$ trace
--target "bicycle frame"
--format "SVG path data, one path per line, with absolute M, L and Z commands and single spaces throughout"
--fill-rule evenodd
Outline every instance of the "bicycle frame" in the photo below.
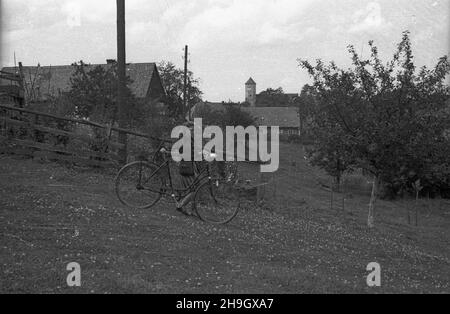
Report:
M 189 186 L 183 189 L 176 189 L 173 183 L 170 163 L 170 159 L 164 158 L 165 161 L 155 170 L 143 184 L 143 188 L 149 191 L 159 193 L 163 195 L 170 196 L 176 199 L 177 193 L 178 193 L 180 199 L 184 198 L 191 193 L 195 191 L 195 187 L 196 187 L 205 179 L 211 179 L 210 173 L 210 169 L 209 165 L 200 170 L 198 166 L 197 167 L 197 162 L 194 162 L 194 165 L 198 173 L 194 176 L 193 180 L 189 185 Z M 164 167 L 166 168 L 167 172 L 167 176 L 169 180 L 170 192 L 162 191 L 154 191 L 150 189 L 144 187 L 147 182 Z M 155 160 L 157 154 L 156 152 L 152 160 Z

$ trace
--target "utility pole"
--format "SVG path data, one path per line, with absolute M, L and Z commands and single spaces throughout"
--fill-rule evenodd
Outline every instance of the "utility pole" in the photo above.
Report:
M 186 45 L 185 48 L 184 53 L 185 51 L 184 62 L 184 81 L 183 100 L 183 113 L 185 117 L 186 115 L 186 110 L 188 105 L 187 102 L 187 79 L 188 69 L 187 71 L 188 63 L 188 45 Z
M 126 128 L 127 120 L 126 98 L 125 94 L 126 84 L 125 65 L 126 59 L 126 48 L 125 44 L 126 40 L 125 35 L 125 0 L 117 0 L 117 54 L 118 76 L 118 116 L 119 128 Z M 127 134 L 123 132 L 119 132 L 119 143 L 124 146 L 119 150 L 119 159 L 121 163 L 126 163 L 127 157 Z
M 189 121 L 191 120 L 192 116 L 191 109 L 192 109 L 190 105 L 189 104 L 190 95 L 191 87 L 190 89 L 191 83 L 189 76 L 187 79 L 188 80 L 187 87 L 187 92 L 188 108 L 188 115 Z

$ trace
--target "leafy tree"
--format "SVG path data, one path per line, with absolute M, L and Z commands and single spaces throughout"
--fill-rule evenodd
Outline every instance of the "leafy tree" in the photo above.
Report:
M 118 118 L 117 94 L 118 86 L 117 64 L 112 64 L 106 68 L 102 66 L 89 67 L 82 61 L 72 64 L 75 70 L 70 80 L 71 86 L 68 96 L 74 105 L 76 115 L 82 118 L 87 118 L 102 123 L 110 123 L 114 124 Z M 141 115 L 134 111 L 139 110 L 139 105 L 137 100 L 133 95 L 130 89 L 127 87 L 126 92 L 127 107 L 129 116 L 127 120 L 131 123 L 134 117 L 138 117 Z M 131 80 L 127 76 L 127 86 L 131 84 Z
M 263 91 L 257 95 L 257 106 L 260 107 L 286 107 L 290 105 L 290 100 L 288 95 L 286 95 L 281 87 L 280 87 L 276 89 L 268 88 L 267 90 Z
M 203 126 L 213 125 L 221 127 L 223 134 L 226 135 L 226 126 L 235 126 L 233 127 L 241 126 L 245 128 L 255 124 L 255 119 L 247 112 L 241 109 L 241 104 L 229 102 L 230 103 L 223 103 L 222 109 L 216 110 L 212 109 L 210 105 L 199 105 L 196 109 L 194 115 L 195 118 L 202 118 Z M 226 143 L 224 140 L 223 145 L 223 152 L 227 151 L 226 150 Z M 237 147 L 238 143 L 235 141 L 235 152 L 237 151 Z M 245 143 L 247 151 L 249 151 L 248 142 Z M 220 163 L 217 165 L 220 167 L 224 167 L 224 164 Z M 223 169 L 219 171 L 224 171 Z
M 213 110 L 209 105 L 198 106 L 195 113 L 195 118 L 203 118 L 203 125 L 216 125 L 222 127 L 224 131 L 226 126 L 240 126 L 247 127 L 255 124 L 255 119 L 247 112 L 241 109 L 240 105 L 235 103 L 224 103 L 222 109 L 223 110 Z
M 217 125 L 221 126 L 222 124 L 222 120 L 223 112 L 219 110 L 213 110 L 210 105 L 202 104 L 198 104 L 200 105 L 196 106 L 195 111 L 193 114 L 193 118 L 200 118 L 204 119 L 202 120 L 204 125 Z
M 346 70 L 338 68 L 335 63 L 325 64 L 319 59 L 314 66 L 305 60 L 300 60 L 301 66 L 307 70 L 313 79 L 317 105 L 314 119 L 316 124 L 320 125 L 319 119 L 324 119 L 333 126 L 322 130 L 331 137 L 340 134 L 336 139 L 345 152 L 339 157 L 345 159 L 348 164 L 363 168 L 374 176 L 374 181 L 371 200 L 369 206 L 368 225 L 373 228 L 375 203 L 382 183 L 384 188 L 394 193 L 409 187 L 420 178 L 424 187 L 428 179 L 429 185 L 446 185 L 439 178 L 435 167 L 448 169 L 449 161 L 443 159 L 450 146 L 450 142 L 444 135 L 450 124 L 450 112 L 446 102 L 450 95 L 449 88 L 445 83 L 445 78 L 450 72 L 450 66 L 447 57 L 441 57 L 433 70 L 422 67 L 418 73 L 414 64 L 409 32 L 404 32 L 393 58 L 385 64 L 380 60 L 377 47 L 370 41 L 371 56 L 367 59 L 362 59 L 356 52 L 353 46 L 347 47 L 352 58 L 353 67 Z M 326 147 L 331 146 L 322 141 L 323 137 L 318 136 L 319 143 L 314 147 L 320 152 L 322 146 Z M 335 153 L 335 148 L 329 151 Z
M 305 125 L 307 121 L 311 116 L 314 109 L 315 97 L 315 92 L 314 87 L 307 84 L 305 84 L 302 89 L 300 95 L 294 100 L 294 104 L 298 109 L 299 116 L 300 122 L 300 134 L 303 136 L 305 132 Z
M 167 95 L 166 102 L 170 116 L 174 118 L 183 118 L 188 109 L 183 108 L 184 75 L 184 71 L 176 67 L 172 62 L 162 61 L 158 66 L 159 71 L 163 85 Z M 192 108 L 193 106 L 201 101 L 202 92 L 199 87 L 199 79 L 195 78 L 193 72 L 188 71 L 187 98 L 187 102 L 188 108 Z
M 334 178 L 338 187 L 340 186 L 342 177 L 346 172 L 351 172 L 355 164 L 352 154 L 348 151 L 348 147 L 343 143 L 342 139 L 345 135 L 339 127 L 334 122 L 324 119 L 319 123 L 314 119 L 315 123 L 311 124 L 310 131 L 313 135 L 313 146 L 305 148 L 307 155 L 312 165 L 317 166 L 323 169 Z
M 222 125 L 225 126 L 242 126 L 246 128 L 247 127 L 255 124 L 255 118 L 251 116 L 248 112 L 242 110 L 239 105 L 232 103 L 230 103 L 226 105 L 226 109 L 222 119 L 223 119 Z

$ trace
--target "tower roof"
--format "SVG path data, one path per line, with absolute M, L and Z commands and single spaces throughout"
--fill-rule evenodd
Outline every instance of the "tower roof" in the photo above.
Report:
M 256 83 L 250 76 L 249 80 L 244 84 L 247 85 L 256 85 Z

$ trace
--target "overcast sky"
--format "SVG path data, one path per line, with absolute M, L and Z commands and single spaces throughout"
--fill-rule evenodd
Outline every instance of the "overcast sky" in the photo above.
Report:
M 374 1 L 350 0 L 127 0 L 127 62 L 157 62 L 168 59 L 181 67 L 184 44 L 190 45 L 190 67 L 200 79 L 205 101 L 244 101 L 244 83 L 251 76 L 257 83 L 258 92 L 269 87 L 281 87 L 287 92 L 298 92 L 309 79 L 304 70 L 298 68 L 297 58 L 333 60 L 342 66 L 349 66 L 349 58 L 345 46 L 352 43 L 363 56 L 368 54 L 367 42 L 373 38 L 380 49 L 381 55 L 386 58 L 392 55 L 403 30 L 411 30 L 417 65 L 433 65 L 440 56 L 449 54 L 449 26 L 450 0 L 380 0 Z M 18 61 L 22 61 L 24 65 L 61 65 L 80 60 L 90 63 L 104 63 L 106 58 L 116 58 L 116 0 L 1 0 L 2 6 L 1 66 L 14 65 L 14 50 Z

